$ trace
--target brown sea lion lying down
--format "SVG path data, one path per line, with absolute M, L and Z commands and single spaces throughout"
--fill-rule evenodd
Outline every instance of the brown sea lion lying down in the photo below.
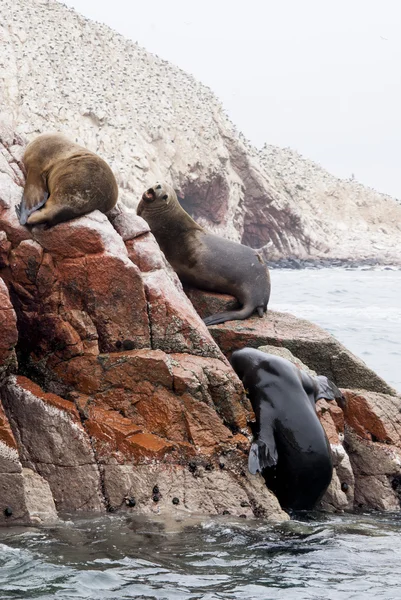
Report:
M 34 225 L 45 224 L 49 227 L 85 214 L 97 209 L 103 212 L 109 211 L 117 202 L 118 188 L 114 175 L 107 163 L 93 152 L 69 140 L 59 133 L 41 135 L 28 144 L 23 157 L 23 162 L 27 171 L 27 176 L 21 203 L 16 209 L 21 224 Z
M 180 205 L 172 187 L 166 184 L 156 184 L 144 193 L 138 206 L 137 213 L 147 221 L 155 237 L 166 257 L 183 282 L 200 289 L 233 295 L 237 298 L 243 308 L 213 315 L 204 319 L 207 325 L 222 323 L 228 320 L 243 319 L 248 318 L 255 310 L 261 318 L 267 309 L 270 293 L 270 279 L 268 270 L 261 256 L 251 248 L 207 232 L 190 217 Z

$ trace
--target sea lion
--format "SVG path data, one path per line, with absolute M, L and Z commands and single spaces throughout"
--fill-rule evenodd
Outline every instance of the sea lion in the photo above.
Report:
M 256 417 L 255 438 L 250 451 L 248 465 L 249 470 L 253 475 L 258 471 L 263 475 L 269 488 L 274 492 L 283 508 L 297 510 L 310 510 L 318 503 L 331 481 L 333 468 L 329 441 L 316 414 L 315 403 L 320 397 L 329 400 L 341 399 L 342 395 L 339 389 L 324 376 L 313 377 L 297 368 L 292 362 L 280 357 L 250 348 L 246 348 L 232 352 L 231 364 L 243 383 L 251 402 Z
M 144 192 L 136 213 L 145 219 L 167 259 L 177 273 L 182 282 L 194 287 L 215 292 L 230 294 L 236 297 L 242 308 L 213 315 L 203 319 L 208 326 L 236 319 L 247 319 L 255 310 L 261 318 L 267 309 L 270 293 L 270 279 L 268 269 L 261 256 L 251 248 L 209 233 L 196 223 L 180 205 L 172 187 L 166 184 L 157 184 Z
M 117 201 L 118 193 L 118 186 L 112 171 L 106 162 L 94 153 L 70 140 L 60 133 L 42 134 L 27 145 L 23 158 L 23 162 L 27 171 L 27 176 L 21 203 L 17 208 L 20 224 L 35 225 L 44 224 L 49 227 L 90 212 L 96 209 L 106 212 L 113 208 Z

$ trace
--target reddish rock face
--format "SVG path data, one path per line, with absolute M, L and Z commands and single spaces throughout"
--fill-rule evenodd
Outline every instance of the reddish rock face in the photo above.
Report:
M 17 366 L 16 357 L 14 348 L 17 342 L 18 338 L 16 315 L 10 300 L 8 291 L 4 282 L 0 277 L 0 381 L 9 372 L 15 371 Z
M 340 444 L 340 439 L 339 434 L 344 434 L 344 415 L 342 409 L 334 402 L 329 402 L 321 398 L 316 404 L 316 411 L 321 423 L 324 428 L 330 444 Z
M 354 498 L 364 506 L 394 507 L 398 497 L 394 487 L 398 474 L 393 458 L 382 468 L 378 459 L 368 468 L 370 457 L 385 456 L 399 448 L 397 399 L 389 387 L 334 339 L 316 326 L 288 315 L 270 312 L 264 317 L 226 323 L 207 329 L 184 293 L 176 275 L 167 264 L 145 222 L 120 204 L 107 217 L 97 212 L 47 230 L 19 226 L 14 207 L 20 200 L 24 178 L 12 149 L 22 141 L 6 142 L 0 134 L 0 363 L 0 500 L 13 508 L 13 522 L 35 522 L 55 519 L 57 510 L 101 510 L 120 508 L 144 513 L 176 513 L 171 497 L 180 497 L 180 510 L 204 513 L 256 516 L 280 520 L 288 518 L 261 479 L 246 472 L 250 435 L 248 423 L 254 416 L 241 384 L 224 356 L 245 345 L 256 347 L 268 344 L 289 348 L 299 360 L 342 386 L 362 388 L 348 391 L 345 412 L 333 403 L 321 400 L 316 408 L 332 444 L 336 475 L 325 499 L 327 510 L 354 507 Z M 203 316 L 233 306 L 234 299 L 192 290 L 187 293 Z M 9 375 L 17 368 L 14 347 L 18 343 L 21 376 Z M 381 504 L 371 489 L 386 495 Z M 135 507 L 127 507 L 127 498 L 136 497 Z M 153 498 L 155 485 L 161 490 L 156 503 Z M 344 436 L 351 461 L 341 444 Z M 6 518 L 0 508 L 0 522 Z
M 399 396 L 374 393 L 363 390 L 345 390 L 344 394 L 346 399 L 344 414 L 346 423 L 360 437 L 365 439 L 394 445 L 401 448 L 401 399 Z
M 209 327 L 209 331 L 224 354 L 229 357 L 234 350 L 248 346 L 255 348 L 267 345 L 284 347 L 289 350 L 308 367 L 317 373 L 326 376 L 340 387 L 358 388 L 386 394 L 396 393 L 390 386 L 343 346 L 332 336 L 319 327 L 303 319 L 299 319 L 288 313 L 284 313 L 268 310 L 264 317 L 260 318 L 256 315 L 244 321 L 231 321 Z M 187 290 L 188 295 L 195 300 L 195 305 L 199 308 L 201 316 L 206 316 L 209 310 L 209 306 L 216 302 L 216 294 Z M 219 310 L 226 310 L 232 306 L 233 298 L 221 295 L 219 302 Z
M 25 479 L 19 474 L 21 505 L 24 498 L 23 485 L 40 486 L 45 482 L 58 510 L 102 510 L 125 505 L 126 477 L 141 489 L 150 480 L 149 471 L 159 464 L 159 479 L 163 480 L 167 468 L 175 470 L 183 509 L 217 513 L 228 509 L 233 515 L 245 512 L 240 502 L 253 502 L 249 511 L 276 518 L 287 518 L 260 480 L 261 497 L 256 501 L 246 479 L 238 480 L 238 471 L 246 470 L 248 443 L 247 420 L 251 413 L 241 385 L 182 289 L 177 277 L 167 264 L 144 220 L 119 205 L 110 214 L 110 221 L 98 211 L 47 230 L 20 228 L 14 209 L 21 196 L 23 180 L 17 181 L 6 165 L 6 187 L 0 178 L 0 274 L 7 278 L 18 320 L 21 369 L 43 385 L 38 385 L 25 376 L 7 377 L 0 391 L 5 411 L 0 413 L 0 442 L 14 452 L 18 473 L 28 469 Z M 0 347 L 0 365 L 5 363 L 17 340 L 15 315 L 4 284 L 0 288 L 0 326 L 4 329 Z M 146 512 L 149 495 L 144 492 L 134 510 Z M 232 491 L 217 502 L 210 496 L 223 487 Z M 198 477 L 203 465 L 206 471 L 205 484 L 199 488 Z M 17 517 L 29 519 L 34 510 L 26 507 Z M 196 502 L 197 490 L 203 494 L 203 503 Z M 9 484 L 9 497 L 16 495 L 15 488 Z M 219 465 L 223 452 L 225 457 L 224 469 Z M 171 501 L 165 508 L 173 511 Z

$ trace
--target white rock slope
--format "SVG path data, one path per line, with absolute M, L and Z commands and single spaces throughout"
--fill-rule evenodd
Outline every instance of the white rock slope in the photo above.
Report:
M 267 245 L 270 258 L 290 255 L 302 257 L 376 257 L 384 261 L 400 262 L 401 208 L 394 200 L 377 195 L 372 201 L 364 187 L 357 203 L 345 190 L 336 198 L 327 193 L 321 194 L 313 177 L 298 182 L 298 170 L 284 178 L 276 166 L 287 161 L 286 151 L 277 151 L 277 161 L 272 153 L 259 154 L 242 139 L 224 113 L 220 103 L 209 89 L 181 70 L 153 55 L 104 26 L 88 20 L 54 0 L 0 0 L 0 121 L 28 139 L 43 131 L 60 130 L 102 155 L 111 165 L 117 177 L 123 202 L 135 206 L 144 188 L 158 179 L 168 180 L 178 190 L 184 205 L 197 219 L 209 228 L 226 236 L 259 247 Z M 308 190 L 301 198 L 291 190 L 298 184 Z

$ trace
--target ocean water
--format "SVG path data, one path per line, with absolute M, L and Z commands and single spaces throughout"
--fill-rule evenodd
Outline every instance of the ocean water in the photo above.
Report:
M 0 599 L 39 599 L 126 600 L 130 599 L 179 600 L 358 600 L 372 599 L 393 600 L 401 598 L 401 516 L 380 514 L 352 516 L 317 515 L 304 522 L 294 521 L 276 525 L 258 521 L 228 520 L 224 518 L 206 519 L 201 523 L 151 521 L 144 518 L 113 516 L 96 519 L 72 521 L 51 529 L 0 530 Z
M 229 517 L 173 520 L 151 519 L 122 515 L 109 515 L 99 518 L 66 520 L 53 528 L 0 528 L 0 600 L 49 600 L 53 599 L 112 600 L 138 599 L 159 600 L 401 600 L 401 514 L 382 513 L 342 515 L 312 513 L 283 524 L 273 524 L 258 520 L 234 520 Z M 328 330 L 390 383 L 401 390 L 401 271 L 351 271 L 330 269 L 301 271 L 272 271 L 272 308 L 286 310 L 315 322 Z
M 269 305 L 272 309 L 287 312 L 314 322 L 331 333 L 386 381 L 401 392 L 401 270 L 381 270 L 309 269 L 307 270 L 271 270 L 272 288 L 271 300 Z

